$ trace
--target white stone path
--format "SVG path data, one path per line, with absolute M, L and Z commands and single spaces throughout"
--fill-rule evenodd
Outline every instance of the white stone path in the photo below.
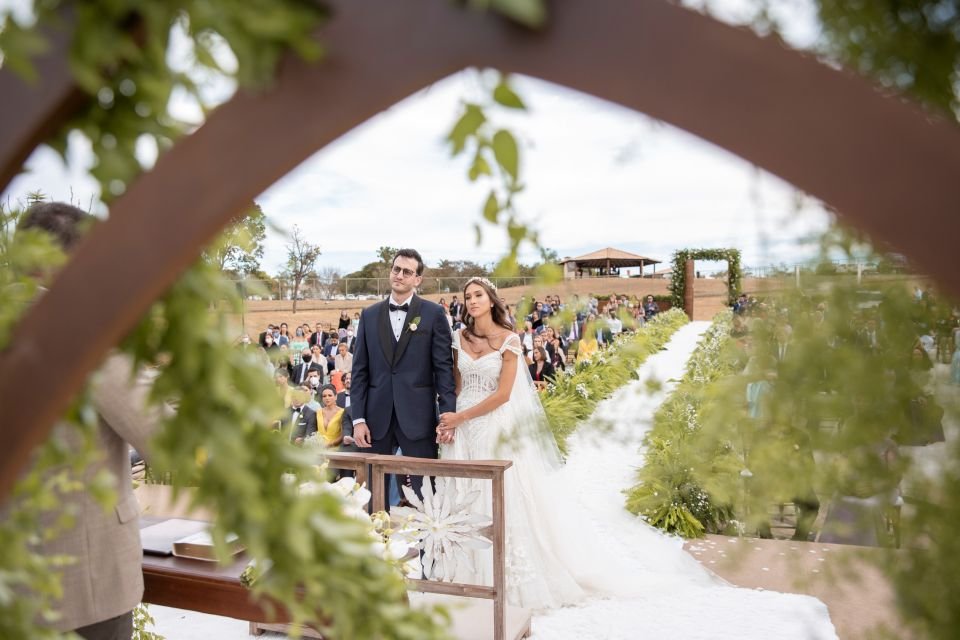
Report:
M 639 371 L 640 379 L 623 388 L 600 405 L 588 425 L 571 438 L 571 452 L 564 473 L 574 488 L 566 508 L 577 509 L 595 536 L 583 544 L 601 546 L 618 560 L 618 584 L 626 577 L 631 581 L 630 597 L 594 598 L 578 606 L 552 611 L 533 617 L 533 639 L 538 640 L 718 639 L 797 640 L 837 638 L 825 605 L 810 597 L 731 587 L 719 580 L 682 550 L 682 540 L 661 534 L 624 510 L 622 490 L 632 485 L 635 469 L 642 464 L 641 441 L 651 423 L 652 415 L 682 376 L 685 363 L 709 323 L 699 322 L 681 327 L 664 350 L 648 358 Z M 150 609 L 157 622 L 155 630 L 171 640 L 239 640 L 248 638 L 246 622 L 155 606 Z M 665 383 L 658 391 L 651 393 L 646 383 L 651 377 Z M 609 430 L 591 428 L 598 423 L 613 425 Z

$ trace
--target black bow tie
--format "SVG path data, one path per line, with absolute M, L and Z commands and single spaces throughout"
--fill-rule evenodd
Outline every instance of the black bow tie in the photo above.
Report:
M 299 408 L 293 407 L 292 410 L 293 413 L 300 413 L 302 409 L 302 407 Z
M 409 303 L 405 303 L 401 305 L 396 305 L 392 303 L 389 303 L 389 307 L 390 311 L 400 311 L 407 312 L 409 308 Z

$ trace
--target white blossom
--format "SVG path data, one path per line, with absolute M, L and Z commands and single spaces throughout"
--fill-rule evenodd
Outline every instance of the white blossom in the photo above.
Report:
M 406 486 L 402 487 L 404 494 L 413 507 L 394 507 L 390 516 L 399 523 L 400 530 L 394 535 L 412 538 L 415 547 L 423 550 L 422 562 L 424 576 L 429 579 L 453 582 L 458 562 L 462 561 L 472 566 L 472 558 L 468 549 L 487 549 L 493 543 L 479 532 L 491 524 L 492 520 L 486 515 L 472 513 L 469 509 L 479 498 L 480 492 L 474 489 L 461 498 L 455 482 L 447 478 L 437 478 L 435 493 L 429 481 L 423 483 L 422 501 L 412 489 Z

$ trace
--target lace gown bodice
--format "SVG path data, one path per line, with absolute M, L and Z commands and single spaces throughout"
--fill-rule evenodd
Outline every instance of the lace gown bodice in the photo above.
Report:
M 474 406 L 498 391 L 503 363 L 503 354 L 508 350 L 520 354 L 520 345 L 518 337 L 511 334 L 499 350 L 474 358 L 460 348 L 460 331 L 454 333 L 454 348 L 458 350 L 457 366 L 460 379 L 460 391 L 456 401 L 457 412 L 461 412 Z M 449 456 L 441 456 L 459 459 L 497 459 L 497 450 L 501 435 L 497 426 L 502 424 L 506 409 L 504 404 L 489 413 L 471 420 L 459 429 Z
M 505 474 L 506 556 L 506 575 L 508 599 L 511 604 L 533 609 L 551 608 L 579 601 L 585 596 L 583 591 L 552 550 L 550 540 L 542 535 L 544 519 L 538 516 L 546 504 L 545 489 L 533 475 L 537 465 L 524 463 L 520 447 L 515 446 L 518 435 L 511 423 L 509 406 L 504 404 L 487 413 L 467 421 L 458 427 L 452 443 L 441 445 L 440 458 L 470 460 L 509 459 L 515 463 Z M 519 359 L 518 366 L 525 366 L 518 336 L 511 333 L 499 350 L 474 358 L 460 347 L 460 332 L 454 332 L 453 345 L 457 352 L 457 368 L 460 378 L 460 390 L 457 400 L 457 411 L 461 412 L 481 402 L 496 392 L 500 386 L 505 352 L 513 352 Z M 492 555 L 489 550 L 475 552 L 470 566 L 458 571 L 457 581 L 492 585 Z M 472 488 L 480 491 L 475 511 L 492 515 L 491 486 L 490 481 L 461 479 L 457 481 L 461 495 Z

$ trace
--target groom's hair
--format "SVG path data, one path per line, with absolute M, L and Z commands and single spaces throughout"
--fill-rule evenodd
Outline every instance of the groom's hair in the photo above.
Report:
M 391 267 L 395 264 L 397 257 L 403 257 L 417 260 L 418 265 L 416 272 L 418 276 L 422 276 L 424 269 L 424 264 L 421 255 L 414 249 L 406 248 L 398 250 L 391 261 Z
M 68 251 L 72 250 L 82 237 L 86 223 L 92 216 L 76 207 L 65 203 L 57 202 L 41 202 L 33 205 L 26 211 L 19 225 L 19 230 L 38 229 L 50 235 L 53 239 L 63 250 Z

